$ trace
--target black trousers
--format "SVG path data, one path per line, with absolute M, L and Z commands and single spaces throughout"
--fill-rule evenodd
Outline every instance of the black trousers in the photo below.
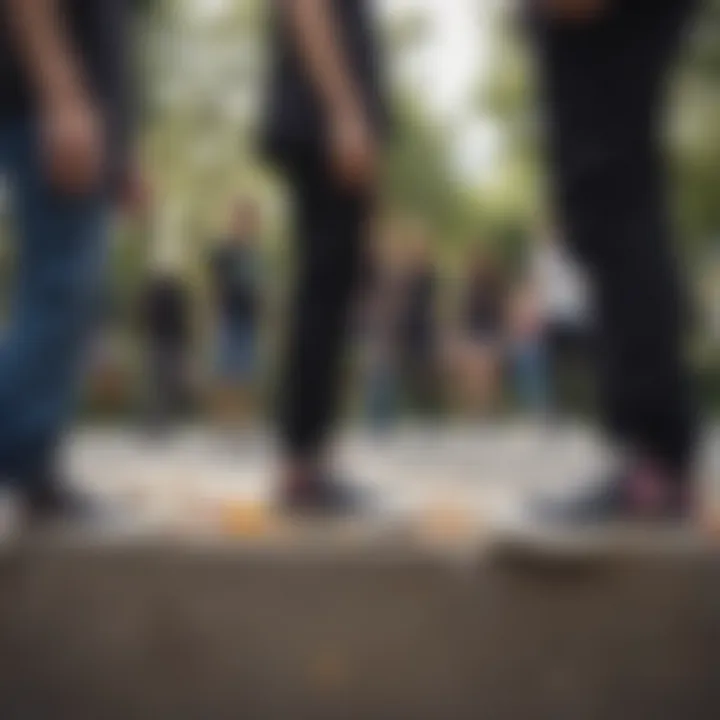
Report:
M 632 451 L 648 454 L 684 474 L 694 455 L 696 429 L 689 375 L 684 354 L 687 307 L 678 261 L 672 244 L 662 147 L 664 106 L 668 82 L 686 25 L 696 4 L 691 0 L 634 0 L 612 4 L 609 14 L 595 23 L 580 25 L 535 18 L 533 24 L 549 127 L 550 153 L 558 218 L 575 253 L 584 264 L 593 283 L 598 309 L 601 393 L 607 428 L 613 438 Z
M 556 320 L 550 322 L 545 330 L 544 337 L 546 348 L 550 383 L 552 390 L 552 409 L 556 416 L 562 417 L 577 409 L 586 409 L 592 406 L 593 402 L 591 391 L 590 374 L 594 352 L 594 338 L 592 329 L 578 323 Z
M 187 349 L 184 343 L 155 337 L 148 339 L 147 358 L 148 391 L 147 412 L 149 424 L 157 428 L 162 428 L 179 419 L 181 414 L 186 411 L 189 403 L 186 369 Z
M 295 154 L 283 162 L 294 206 L 296 287 L 289 316 L 290 330 L 281 400 L 281 433 L 286 453 L 295 459 L 312 460 L 321 454 L 337 417 L 343 381 L 344 356 L 356 297 L 366 260 L 365 237 L 372 205 L 370 193 L 350 190 L 339 185 L 324 160 L 313 154 Z

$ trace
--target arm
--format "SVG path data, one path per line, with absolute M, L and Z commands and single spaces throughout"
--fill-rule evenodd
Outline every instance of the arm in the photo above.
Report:
M 360 113 L 362 105 L 344 50 L 340 43 L 336 21 L 329 0 L 281 0 L 301 56 L 310 77 L 329 115 L 333 116 Z
M 562 20 L 573 22 L 586 22 L 594 20 L 600 17 L 608 8 L 610 4 L 610 0 L 540 0 L 546 10 L 552 16 Z
M 43 146 L 48 173 L 52 182 L 61 190 L 72 192 L 85 191 L 98 180 L 102 167 L 102 148 L 100 125 L 97 114 L 86 88 L 81 68 L 65 30 L 58 0 L 6 0 L 10 23 L 16 38 L 19 57 L 25 69 L 41 115 L 43 132 Z
M 340 178 L 352 184 L 361 184 L 371 179 L 376 161 L 374 136 L 368 121 L 362 99 L 341 41 L 332 8 L 331 0 L 278 0 L 296 42 L 300 57 L 326 111 L 331 133 L 331 152 Z
M 56 104 L 68 98 L 84 95 L 84 85 L 78 63 L 71 49 L 63 27 L 63 23 L 58 6 L 58 0 L 7 0 L 11 22 L 18 41 L 18 51 L 32 85 L 32 88 L 41 106 Z

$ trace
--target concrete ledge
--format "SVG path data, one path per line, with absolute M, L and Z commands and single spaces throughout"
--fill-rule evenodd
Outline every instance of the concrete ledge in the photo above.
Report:
M 699 551 L 641 560 L 581 572 L 531 574 L 484 563 L 470 569 L 443 563 L 421 552 L 400 554 L 389 563 L 384 553 L 355 557 L 326 553 L 321 556 L 214 550 L 183 551 L 174 546 L 148 545 L 79 549 L 38 546 L 0 559 L 0 719 L 5 720 L 209 720 L 326 718 L 374 720 L 487 718 L 491 720 L 717 720 L 720 716 L 720 559 Z

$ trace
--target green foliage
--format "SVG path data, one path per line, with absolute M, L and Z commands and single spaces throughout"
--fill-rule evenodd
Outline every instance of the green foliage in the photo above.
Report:
M 703 3 L 701 15 L 696 21 L 675 87 L 670 138 L 672 150 L 673 177 L 684 251 L 701 259 L 720 238 L 720 205 L 718 194 L 720 186 L 720 0 Z M 494 117 L 502 136 L 503 155 L 501 163 L 513 177 L 515 212 L 533 215 L 542 204 L 542 165 L 539 161 L 539 126 L 536 100 L 533 89 L 533 73 L 523 41 L 513 30 L 514 15 L 499 16 L 499 23 L 505 27 L 493 35 L 498 39 L 493 49 L 494 62 L 489 77 L 484 77 L 478 91 L 477 109 Z
M 439 126 L 431 124 L 424 116 L 416 104 L 409 100 L 397 107 L 396 120 L 397 124 L 388 159 L 388 171 L 383 196 L 386 207 L 391 208 L 397 213 L 415 215 L 429 222 L 442 236 L 451 237 L 463 231 L 464 210 L 462 189 L 453 171 L 448 153 L 446 131 Z
M 695 26 L 681 72 L 675 105 L 676 173 L 679 211 L 687 251 L 702 258 L 717 243 L 720 236 L 720 205 L 718 193 L 720 186 L 720 2 L 713 0 L 704 4 L 702 14 Z

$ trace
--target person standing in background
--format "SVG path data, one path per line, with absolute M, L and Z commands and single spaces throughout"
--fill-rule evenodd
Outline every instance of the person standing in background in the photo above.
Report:
M 175 260 L 162 257 L 156 258 L 148 272 L 140 298 L 139 318 L 146 357 L 146 382 L 149 426 L 152 431 L 164 431 L 188 409 L 190 397 L 190 360 L 192 341 L 192 298 L 189 284 Z
M 539 296 L 538 287 L 531 273 L 526 273 L 512 290 L 508 305 L 508 357 L 514 382 L 515 394 L 523 411 L 531 413 L 534 418 L 540 420 L 547 420 L 550 407 L 550 396 L 547 340 L 545 334 L 545 324 L 544 309 Z
M 442 402 L 438 300 L 439 290 L 439 280 L 438 271 L 427 230 L 420 221 L 413 221 L 405 229 L 402 266 L 399 279 L 398 368 L 402 398 L 407 408 L 414 414 L 432 418 L 438 414 Z
M 378 436 L 392 430 L 398 419 L 400 407 L 399 329 L 402 309 L 403 281 L 403 262 L 400 232 L 395 224 L 389 223 L 382 228 L 376 223 L 359 310 L 359 331 L 362 349 L 363 406 L 370 429 Z
M 469 264 L 469 273 L 462 294 L 460 312 L 460 350 L 461 396 L 466 411 L 472 415 L 483 417 L 498 408 L 502 395 L 502 368 L 506 336 L 507 293 L 505 280 L 496 261 L 485 247 L 473 249 Z
M 590 370 L 593 366 L 593 330 L 592 301 L 589 284 L 581 268 L 558 237 L 554 229 L 539 232 L 532 256 L 532 280 L 535 286 L 544 326 L 543 331 L 552 401 L 552 413 L 561 418 L 567 415 L 573 405 L 585 405 L 590 383 Z
M 694 504 L 698 424 L 685 348 L 686 298 L 673 245 L 662 143 L 662 123 L 670 75 L 697 3 L 692 0 L 540 0 L 531 4 L 530 20 L 549 125 L 549 152 L 554 184 L 555 213 L 567 242 L 589 276 L 597 306 L 598 350 L 606 431 L 619 453 L 617 470 L 580 495 L 534 506 L 515 540 L 530 539 L 529 549 L 585 540 L 593 547 L 617 541 L 617 528 L 653 524 L 672 529 L 692 516 Z
M 210 272 L 215 321 L 215 382 L 213 402 L 215 414 L 224 422 L 230 424 L 247 422 L 253 414 L 257 389 L 258 356 L 262 302 L 262 264 L 260 238 L 261 230 L 260 212 L 255 202 L 246 197 L 236 202 L 229 235 L 215 246 L 210 259 Z
M 297 284 L 290 311 L 289 341 L 282 385 L 280 424 L 284 463 L 281 475 L 281 503 L 289 512 L 341 514 L 358 510 L 363 504 L 358 493 L 334 474 L 329 456 L 330 436 L 338 415 L 343 375 L 342 368 L 356 296 L 363 272 L 367 227 L 372 216 L 383 138 L 389 126 L 377 29 L 370 0 L 272 0 L 271 6 L 273 59 L 264 136 L 266 153 L 287 179 L 293 210 L 293 230 L 296 256 Z
M 130 123 L 126 66 L 128 3 L 123 0 L 6 0 L 0 4 L 0 169 L 10 188 L 12 226 L 18 249 L 18 267 L 7 332 L 0 345 L 0 478 L 18 487 L 31 521 L 82 516 L 89 506 L 64 483 L 58 457 L 59 446 L 71 421 L 78 396 L 79 382 L 100 292 L 111 205 L 121 179 L 127 176 Z

